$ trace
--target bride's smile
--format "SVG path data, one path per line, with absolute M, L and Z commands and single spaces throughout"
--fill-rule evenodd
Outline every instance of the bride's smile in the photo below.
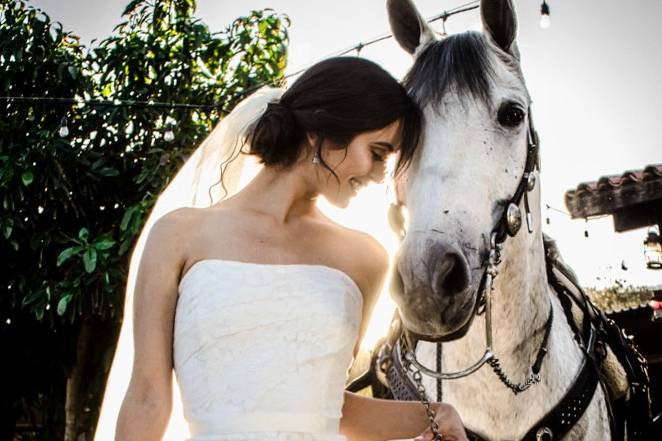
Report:
M 391 154 L 396 153 L 400 128 L 400 121 L 395 121 L 383 128 L 357 135 L 345 148 L 333 148 L 332 143 L 328 142 L 324 143 L 321 150 L 322 163 L 328 164 L 330 169 L 317 167 L 317 171 L 320 193 L 332 203 L 341 207 L 346 207 L 350 199 L 371 182 L 382 182 L 386 172 L 386 161 Z

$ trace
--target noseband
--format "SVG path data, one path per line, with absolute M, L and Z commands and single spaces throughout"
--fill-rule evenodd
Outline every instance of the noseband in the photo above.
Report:
M 505 240 L 516 235 L 522 227 L 522 213 L 520 207 L 523 198 L 528 233 L 533 233 L 533 221 L 527 194 L 534 189 L 536 184 L 535 171 L 540 170 L 539 151 L 539 139 L 533 125 L 530 107 L 528 111 L 527 154 L 524 171 L 512 198 L 506 206 L 490 237 L 490 247 L 487 261 L 483 265 L 485 269 L 482 275 L 473 315 L 466 326 L 470 325 L 475 316 L 485 314 L 485 334 L 486 346 L 483 355 L 472 365 L 459 371 L 447 373 L 431 369 L 420 363 L 415 356 L 416 344 L 418 340 L 438 342 L 448 339 L 418 335 L 401 326 L 405 338 L 399 336 L 393 347 L 394 356 L 405 364 L 413 366 L 419 371 L 438 380 L 448 380 L 461 378 L 470 375 L 487 363 L 491 366 L 501 381 L 516 394 L 528 389 L 531 385 L 540 381 L 539 370 L 547 350 L 547 344 L 553 317 L 551 307 L 549 317 L 545 326 L 545 333 L 541 346 L 531 367 L 529 375 L 522 383 L 512 383 L 504 373 L 499 361 L 492 351 L 492 319 L 491 314 L 493 283 L 498 274 L 498 267 L 501 262 L 501 253 Z M 388 216 L 391 227 L 403 240 L 406 234 L 403 209 L 404 205 L 396 196 L 397 202 L 391 205 Z

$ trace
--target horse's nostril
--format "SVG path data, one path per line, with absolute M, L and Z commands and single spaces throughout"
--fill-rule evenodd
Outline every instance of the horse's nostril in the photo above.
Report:
M 436 291 L 439 293 L 445 292 L 451 294 L 462 292 L 467 289 L 469 282 L 469 275 L 467 266 L 462 256 L 454 252 L 449 252 L 440 259 L 438 264 L 437 279 L 435 285 Z

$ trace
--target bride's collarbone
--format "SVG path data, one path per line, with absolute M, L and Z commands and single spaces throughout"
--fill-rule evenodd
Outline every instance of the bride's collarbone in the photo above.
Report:
M 192 244 L 186 260 L 189 266 L 199 260 L 211 259 L 240 261 L 252 263 L 273 264 L 318 264 L 337 267 L 344 266 L 333 254 L 333 250 L 319 242 L 318 238 L 299 236 L 295 238 L 275 236 L 264 232 L 248 235 L 224 232 L 214 236 L 200 237 L 196 244 Z
M 358 259 L 361 249 L 362 235 L 323 219 L 297 223 L 291 226 L 278 226 L 256 218 L 224 213 L 223 217 L 207 216 L 189 227 L 193 233 L 185 261 L 183 273 L 198 261 L 210 259 L 225 260 L 264 264 L 304 264 L 328 266 L 342 271 L 360 283 L 364 275 L 362 259 Z

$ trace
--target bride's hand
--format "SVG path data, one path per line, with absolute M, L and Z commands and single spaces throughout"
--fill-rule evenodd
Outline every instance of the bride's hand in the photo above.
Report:
M 435 421 L 437 424 L 443 441 L 468 441 L 461 418 L 455 409 L 451 405 L 443 403 L 435 403 L 433 404 L 435 411 Z M 416 441 L 432 441 L 434 436 L 429 426 L 423 433 L 414 439 Z

